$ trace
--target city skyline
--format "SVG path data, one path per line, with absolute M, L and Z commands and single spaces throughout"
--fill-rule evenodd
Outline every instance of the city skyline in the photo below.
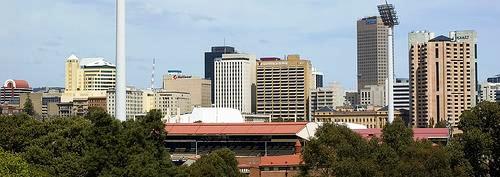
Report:
M 179 69 L 198 76 L 204 75 L 203 54 L 213 46 L 226 44 L 235 47 L 238 51 L 253 54 L 259 57 L 276 56 L 280 57 L 286 54 L 299 54 L 309 59 L 317 69 L 325 74 L 325 83 L 337 81 L 349 89 L 356 89 L 356 19 L 377 14 L 376 1 L 337 2 L 323 1 L 290 1 L 256 2 L 242 2 L 233 6 L 227 1 L 209 2 L 145 1 L 129 0 L 127 8 L 127 59 L 128 63 L 127 84 L 143 88 L 149 88 L 152 59 L 157 58 L 157 74 L 155 80 L 161 80 L 162 75 L 169 69 Z M 0 56 L 5 67 L 0 72 L 0 80 L 13 79 L 27 79 L 33 87 L 64 85 L 64 60 L 73 53 L 80 57 L 103 57 L 114 63 L 114 0 L 79 1 L 55 1 L 51 3 L 28 1 L 15 1 L 0 7 L 0 21 L 9 24 L 0 30 L 0 40 L 5 42 L 0 44 L 4 50 Z M 478 57 L 479 83 L 496 74 L 494 50 L 500 47 L 495 34 L 495 16 L 500 15 L 500 2 L 479 1 L 473 4 L 468 1 L 446 1 L 432 2 L 433 6 L 427 6 L 432 1 L 394 2 L 402 22 L 396 29 L 395 46 L 396 77 L 408 78 L 407 34 L 414 30 L 423 30 L 434 31 L 438 35 L 446 35 L 447 31 L 472 29 L 478 32 Z M 19 72 L 19 66 L 33 72 Z M 359 9 L 354 11 L 347 11 L 342 9 Z M 161 83 L 156 83 L 155 87 L 161 87 Z M 25 13 L 17 13 L 22 9 Z

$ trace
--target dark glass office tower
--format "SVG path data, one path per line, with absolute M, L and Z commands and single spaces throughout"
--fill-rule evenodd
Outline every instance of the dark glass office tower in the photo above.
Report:
M 217 58 L 221 58 L 223 53 L 224 54 L 232 54 L 237 53 L 234 47 L 228 46 L 216 46 L 212 47 L 210 52 L 205 52 L 205 79 L 207 79 L 211 80 L 211 91 L 212 91 L 211 99 L 212 105 L 214 102 L 214 85 L 214 60 Z
M 497 75 L 493 77 L 487 78 L 487 82 L 492 83 L 500 83 L 500 74 Z
M 316 81 L 316 87 L 319 88 L 323 87 L 324 86 L 323 83 L 323 74 L 316 74 L 316 79 L 315 77 Z

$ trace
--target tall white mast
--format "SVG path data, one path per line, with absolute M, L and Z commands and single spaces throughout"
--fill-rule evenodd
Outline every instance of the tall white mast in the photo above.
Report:
M 116 75 L 115 98 L 115 117 L 122 121 L 126 121 L 126 60 L 125 55 L 126 51 L 125 46 L 125 0 L 116 0 Z
M 394 87 L 394 49 L 394 41 L 393 37 L 394 33 L 394 26 L 400 24 L 395 10 L 393 4 L 388 4 L 386 0 L 385 3 L 386 4 L 378 5 L 378 9 L 382 19 L 384 25 L 388 27 L 388 64 L 388 79 L 387 77 L 388 85 L 387 93 L 388 101 L 388 123 L 391 124 L 394 119 L 394 93 L 393 95 Z

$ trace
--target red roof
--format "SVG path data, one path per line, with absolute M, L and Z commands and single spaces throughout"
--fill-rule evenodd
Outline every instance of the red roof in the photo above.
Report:
M 448 136 L 448 129 L 446 128 L 413 128 L 414 135 L 413 136 L 415 140 L 420 139 L 439 138 L 447 138 Z M 354 131 L 358 133 L 363 137 L 367 138 L 372 137 L 380 137 L 382 133 L 382 129 L 378 128 L 371 128 L 369 129 L 355 129 Z
M 275 123 L 166 123 L 165 129 L 168 133 L 168 135 L 189 135 L 193 134 L 206 135 L 222 135 L 220 134 L 229 135 L 294 135 L 306 127 L 307 122 L 279 122 Z
M 260 166 L 296 166 L 301 164 L 302 162 L 300 155 L 283 155 L 279 156 L 265 156 L 261 157 Z
M 166 123 L 165 129 L 168 133 L 168 135 L 295 135 L 306 127 L 307 122 L 274 122 L 270 123 Z M 448 136 L 448 128 L 414 128 L 414 139 L 447 138 Z M 380 137 L 382 133 L 382 129 L 378 128 L 371 128 L 367 129 L 352 129 L 365 138 L 376 137 Z
M 4 85 L 4 87 L 9 88 L 30 88 L 30 87 L 27 81 L 25 80 L 7 80 Z

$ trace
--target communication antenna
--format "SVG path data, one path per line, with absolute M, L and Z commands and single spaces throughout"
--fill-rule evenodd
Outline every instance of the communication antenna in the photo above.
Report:
M 151 82 L 151 84 L 150 89 L 153 90 L 154 88 L 154 80 L 155 66 L 155 58 L 153 58 L 152 67 Z

